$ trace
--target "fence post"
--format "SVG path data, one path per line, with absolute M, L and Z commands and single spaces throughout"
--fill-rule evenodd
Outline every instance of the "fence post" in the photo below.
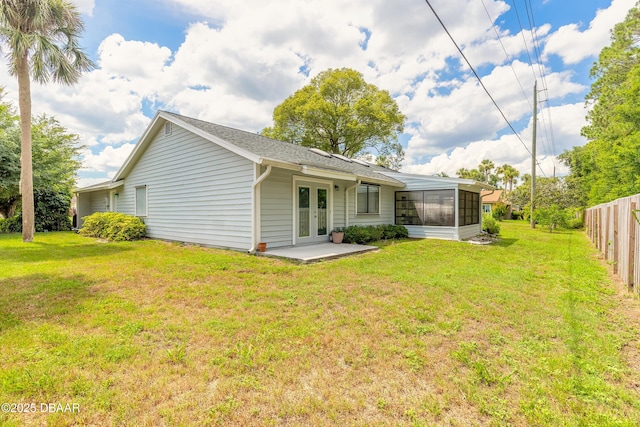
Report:
M 634 279 L 635 273 L 635 262 L 636 232 L 636 226 L 637 226 L 633 212 L 637 209 L 637 203 L 632 201 L 631 206 L 631 212 L 629 212 L 629 247 L 628 270 L 627 275 L 629 288 L 632 289 L 635 287 Z
M 613 247 L 613 270 L 614 274 L 618 275 L 618 270 L 619 252 L 618 248 L 619 242 L 618 234 L 619 230 L 618 231 L 619 221 L 618 215 L 619 207 L 617 201 L 613 208 L 613 243 L 612 241 Z

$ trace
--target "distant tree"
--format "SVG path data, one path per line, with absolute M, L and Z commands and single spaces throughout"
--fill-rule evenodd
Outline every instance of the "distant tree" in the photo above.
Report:
M 440 172 L 434 175 L 435 176 L 444 177 L 448 177 L 450 176 L 446 173 L 444 172 Z
M 483 179 L 482 181 L 486 183 L 489 183 L 490 177 L 495 167 L 495 165 L 493 161 L 487 159 L 483 159 L 479 165 L 478 167 L 478 171 L 483 175 Z
M 586 99 L 587 104 L 591 107 L 587 115 L 587 125 L 582 129 L 582 133 L 589 141 L 584 147 L 576 147 L 560 156 L 561 160 L 570 168 L 570 177 L 571 185 L 578 187 L 588 205 L 593 205 L 640 192 L 640 89 L 640 10 L 637 5 L 629 11 L 625 20 L 615 26 L 612 32 L 612 42 L 600 52 L 598 60 L 591 69 L 591 75 L 595 80 Z
M 500 177 L 503 184 L 503 188 L 509 192 L 513 191 L 514 184 L 516 183 L 519 176 L 520 172 L 512 166 L 508 164 L 504 164 L 496 169 L 496 175 Z
M 581 207 L 579 195 L 573 187 L 568 184 L 565 178 L 560 178 L 556 177 L 552 178 L 541 177 L 536 179 L 536 194 L 535 207 L 540 209 L 544 208 L 548 208 L 555 204 L 562 209 Z M 523 183 L 514 189 L 509 195 L 509 199 L 512 204 L 517 206 L 524 207 L 530 206 L 531 196 L 531 177 L 528 173 L 523 176 Z
M 76 82 L 82 73 L 92 68 L 93 64 L 78 45 L 79 36 L 83 28 L 83 24 L 74 4 L 65 0 L 1 0 L 0 5 L 0 40 L 6 47 L 10 73 L 17 76 L 21 134 L 21 166 L 20 191 L 22 198 L 23 221 L 22 242 L 32 242 L 35 233 L 31 125 L 31 79 L 42 84 L 50 81 L 70 85 Z
M 378 163 L 398 170 L 404 157 L 404 151 L 397 138 L 404 129 L 405 116 L 401 113 L 397 104 L 387 91 L 381 90 L 365 81 L 361 73 L 347 68 L 326 70 L 313 78 L 309 84 L 297 91 L 275 108 L 273 115 L 274 125 L 263 129 L 262 134 L 269 137 L 354 158 L 370 153 L 375 156 Z
M 477 169 L 471 169 L 471 170 L 464 168 L 460 168 L 456 173 L 456 174 L 459 178 L 466 179 L 470 179 L 481 182 L 484 182 L 485 177 L 484 174 Z
M 550 206 L 538 209 L 535 209 L 534 218 L 537 223 L 548 228 L 550 233 L 557 228 L 561 227 L 563 228 L 568 226 L 568 209 L 564 209 L 556 204 L 551 204 Z
M 34 190 L 49 190 L 57 193 L 70 195 L 76 179 L 77 171 L 80 167 L 79 154 L 78 135 L 71 134 L 54 119 L 44 115 L 35 118 L 32 125 L 34 180 Z M 20 162 L 19 158 L 20 140 L 20 128 L 16 116 L 11 126 L 4 129 L 0 128 L 0 161 L 0 194 L 0 214 L 7 218 L 14 216 L 20 200 L 19 184 L 20 174 Z

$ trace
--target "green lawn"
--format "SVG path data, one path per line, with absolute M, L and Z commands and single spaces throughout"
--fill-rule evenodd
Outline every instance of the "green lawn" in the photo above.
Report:
M 433 240 L 412 240 L 382 245 L 379 252 L 305 266 L 239 253 L 154 241 L 130 243 L 103 243 L 70 233 L 37 234 L 34 244 L 23 244 L 18 235 L 0 235 L 0 403 L 36 404 L 37 413 L 0 413 L 0 425 L 148 425 L 439 425 L 640 426 L 640 350 L 637 319 L 624 314 L 640 311 L 638 299 L 620 294 L 582 231 L 551 233 L 529 229 L 525 222 L 502 223 L 502 242 L 488 246 Z M 42 413 L 41 403 L 80 405 L 78 413 Z

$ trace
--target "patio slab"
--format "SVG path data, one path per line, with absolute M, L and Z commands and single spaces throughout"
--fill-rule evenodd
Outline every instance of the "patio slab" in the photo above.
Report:
M 338 258 L 356 254 L 378 250 L 379 248 L 375 246 L 347 244 L 321 243 L 317 244 L 304 246 L 295 246 L 271 249 L 267 248 L 267 252 L 256 252 L 257 255 L 269 257 L 277 257 L 304 263 L 318 262 L 319 261 Z

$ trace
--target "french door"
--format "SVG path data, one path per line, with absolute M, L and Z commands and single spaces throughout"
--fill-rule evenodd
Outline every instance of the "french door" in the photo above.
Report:
M 330 201 L 330 186 L 327 184 L 308 182 L 298 182 L 296 185 L 296 222 L 294 231 L 296 244 L 314 243 L 325 242 L 329 240 L 331 220 Z

